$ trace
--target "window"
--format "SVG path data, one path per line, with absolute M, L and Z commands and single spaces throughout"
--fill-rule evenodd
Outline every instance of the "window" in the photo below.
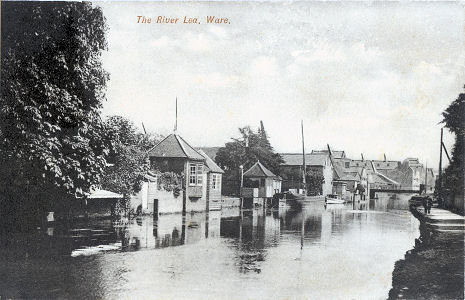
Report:
M 203 179 L 202 175 L 203 165 L 201 164 L 190 164 L 189 167 L 189 185 L 193 186 L 194 185 L 202 185 L 202 179 Z
M 221 183 L 221 175 L 219 174 L 212 174 L 211 181 L 211 188 L 215 190 L 216 190 L 220 189 Z
M 197 166 L 197 185 L 202 185 L 203 181 L 203 165 L 199 164 Z
M 350 164 L 350 162 L 345 162 L 345 168 L 349 168 Z
M 196 183 L 196 165 L 190 165 L 189 181 L 189 185 L 195 185 Z

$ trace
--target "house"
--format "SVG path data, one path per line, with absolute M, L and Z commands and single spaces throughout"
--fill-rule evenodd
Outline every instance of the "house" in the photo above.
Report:
M 241 195 L 244 199 L 243 207 L 251 207 L 254 205 L 271 205 L 272 197 L 277 193 L 281 193 L 281 185 L 282 179 L 269 170 L 258 161 L 243 174 L 244 182 L 244 186 L 241 192 Z
M 412 190 L 419 191 L 422 184 L 424 184 L 425 178 L 425 169 L 422 163 L 419 162 L 418 158 L 407 158 L 401 163 L 393 169 L 380 169 L 375 166 L 376 170 L 380 173 L 392 179 L 400 184 L 400 188 L 406 190 Z
M 335 164 L 343 170 L 346 169 L 356 168 L 360 168 L 364 167 L 367 171 L 373 171 L 373 165 L 378 170 L 392 170 L 398 167 L 401 163 L 400 161 L 386 160 L 358 160 L 352 159 L 345 157 L 341 157 L 335 156 L 334 159 Z
M 319 189 L 316 193 L 324 196 L 332 193 L 333 171 L 333 166 L 328 153 L 323 151 L 317 151 L 313 150 L 312 153 L 305 155 L 305 163 L 307 172 L 311 170 L 320 174 L 323 176 L 324 180 Z M 300 153 L 282 153 L 281 155 L 284 161 L 280 167 L 280 172 L 283 177 L 283 190 L 296 189 L 302 188 L 303 160 L 303 155 Z M 342 150 L 341 155 L 345 155 Z
M 209 209 L 207 198 L 208 172 L 212 170 L 207 167 L 207 159 L 177 134 L 174 132 L 161 141 L 148 152 L 151 172 L 146 177 L 142 189 L 132 200 L 132 208 L 141 206 L 142 212 L 147 213 L 152 213 L 156 215 L 163 213 L 181 213 L 204 211 Z
M 207 193 L 206 195 L 207 211 L 216 210 L 221 210 L 221 204 L 222 196 L 221 198 L 222 176 L 225 172 L 208 156 L 206 152 L 201 149 L 197 150 L 205 159 L 205 163 L 206 167 L 205 170 L 207 174 Z
M 344 151 L 331 151 L 328 149 L 329 156 L 333 166 L 333 180 L 332 193 L 340 196 L 345 199 L 349 200 L 356 199 L 354 195 L 360 194 L 359 185 L 363 187 L 365 195 L 369 194 L 370 185 L 369 182 L 369 167 L 372 162 L 363 160 L 359 161 L 347 158 Z

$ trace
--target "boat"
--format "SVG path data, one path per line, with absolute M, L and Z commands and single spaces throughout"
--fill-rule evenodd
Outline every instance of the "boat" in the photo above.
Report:
M 339 195 L 335 194 L 328 194 L 325 198 L 325 203 L 328 204 L 344 204 L 346 201 L 340 198 Z

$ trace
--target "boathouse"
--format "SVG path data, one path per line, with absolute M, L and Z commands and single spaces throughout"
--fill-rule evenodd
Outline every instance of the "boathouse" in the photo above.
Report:
M 140 206 L 141 213 L 151 213 L 155 214 L 199 212 L 209 210 L 210 206 L 208 202 L 209 198 L 215 203 L 211 208 L 218 209 L 216 202 L 221 202 L 221 177 L 222 171 L 212 160 L 208 158 L 195 149 L 180 136 L 174 132 L 168 136 L 147 152 L 150 160 L 150 171 L 145 178 L 141 191 L 132 198 L 131 205 L 135 211 Z
M 241 195 L 244 200 L 243 207 L 249 208 L 252 206 L 259 206 L 264 205 L 267 203 L 271 204 L 271 200 L 274 195 L 281 192 L 281 188 L 282 178 L 276 175 L 269 170 L 258 161 L 243 174 L 244 181 Z
M 78 198 L 77 205 L 73 205 L 73 211 L 74 217 L 80 218 L 84 217 L 95 218 L 108 218 L 114 216 L 116 204 L 118 200 L 123 198 L 123 195 L 119 194 L 109 191 L 101 189 L 94 189 L 88 194 L 82 198 Z

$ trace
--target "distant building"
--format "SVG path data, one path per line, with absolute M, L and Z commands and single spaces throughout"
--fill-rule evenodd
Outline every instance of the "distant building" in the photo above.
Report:
M 340 158 L 334 157 L 335 165 L 336 165 L 343 169 L 358 168 L 363 167 L 369 171 L 373 171 L 372 162 L 377 170 L 392 170 L 396 168 L 401 165 L 401 161 L 397 161 L 389 160 L 391 161 L 375 160 L 356 160 L 345 157 Z
M 191 146 L 181 137 L 175 133 L 168 136 L 160 142 L 148 152 L 151 166 L 151 172 L 147 174 L 141 190 L 137 195 L 132 198 L 131 205 L 135 210 L 140 205 L 142 212 L 158 214 L 163 213 L 170 213 L 204 211 L 211 209 L 218 209 L 218 203 L 221 199 L 221 179 L 222 171 L 205 152 L 198 151 Z M 181 190 L 177 193 L 159 184 L 159 173 L 171 172 L 178 175 L 181 181 Z M 211 206 L 209 200 L 213 201 Z
M 336 150 L 332 150 L 331 153 L 333 157 L 333 158 L 338 159 L 342 158 L 346 158 L 346 156 L 345 151 Z M 329 151 L 327 150 L 312 150 L 311 153 L 313 155 L 329 155 Z
M 302 189 L 303 159 L 303 155 L 300 153 L 280 153 L 284 161 L 280 167 L 280 173 L 283 178 L 283 190 L 296 189 Z M 312 170 L 322 175 L 324 180 L 320 189 L 319 194 L 324 196 L 332 193 L 333 171 L 333 167 L 328 153 L 323 151 L 314 151 L 310 154 L 306 154 L 305 159 L 306 170 Z M 341 155 L 345 155 L 343 151 L 341 151 Z
M 359 184 L 363 187 L 365 196 L 369 193 L 368 174 L 367 168 L 363 165 L 351 165 L 345 161 L 352 161 L 345 157 L 343 158 L 335 159 L 331 157 L 334 166 L 333 169 L 333 182 L 332 193 L 338 195 L 347 200 L 352 200 L 353 195 L 362 193 L 358 190 Z
M 426 171 L 422 163 L 419 162 L 418 158 L 407 158 L 400 164 L 394 169 L 377 169 L 378 172 L 394 180 L 400 184 L 400 189 L 409 190 L 420 190 L 420 186 L 425 183 L 425 175 Z

